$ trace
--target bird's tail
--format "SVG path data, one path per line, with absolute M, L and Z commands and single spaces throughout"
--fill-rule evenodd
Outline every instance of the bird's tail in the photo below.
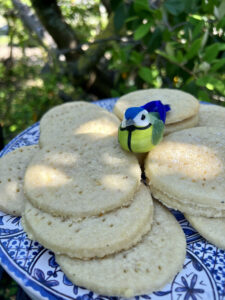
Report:
M 166 104 L 165 106 L 160 100 L 154 100 L 156 101 L 151 101 L 147 103 L 143 106 L 141 106 L 141 107 L 149 112 L 157 112 L 159 115 L 161 120 L 165 123 L 166 117 L 166 113 L 171 110 L 170 105 Z

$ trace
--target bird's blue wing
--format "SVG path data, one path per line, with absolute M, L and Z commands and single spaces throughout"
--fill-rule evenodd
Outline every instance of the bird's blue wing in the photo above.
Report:
M 166 117 L 166 112 L 170 110 L 171 109 L 169 105 L 165 105 L 159 100 L 155 100 L 157 101 L 151 101 L 140 107 L 150 112 L 156 112 L 158 113 L 161 120 L 165 123 Z

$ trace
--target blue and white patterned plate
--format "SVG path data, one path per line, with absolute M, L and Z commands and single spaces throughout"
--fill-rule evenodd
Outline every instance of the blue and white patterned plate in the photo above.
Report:
M 53 300 L 66 299 L 89 300 L 103 300 L 105 299 L 116 300 L 116 297 L 105 297 L 94 293 L 90 291 L 72 284 L 61 271 L 54 258 L 54 254 L 50 251 L 44 248 L 37 242 L 28 239 L 21 225 L 19 217 L 14 217 L 0 212 L 0 262 L 3 267 L 23 288 L 33 299 L 49 299 Z M 149 299 L 156 300 L 214 300 L 225 300 L 225 251 L 218 248 L 204 240 L 190 225 L 181 213 L 172 211 L 182 227 L 185 233 L 187 242 L 187 250 L 186 259 L 182 271 L 176 275 L 172 282 L 166 285 L 162 290 L 149 295 L 143 295 L 135 298 L 135 300 Z M 38 143 L 39 135 L 39 124 L 36 123 L 16 137 L 4 148 L 0 154 L 2 156 L 11 151 L 19 147 Z M 117 99 L 106 99 L 95 103 L 111 111 Z

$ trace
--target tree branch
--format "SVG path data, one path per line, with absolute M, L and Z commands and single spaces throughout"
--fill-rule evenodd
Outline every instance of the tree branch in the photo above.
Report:
M 31 0 L 33 6 L 39 18 L 43 25 L 47 30 L 54 40 L 57 45 L 59 49 L 66 49 L 64 48 L 72 49 L 76 48 L 77 44 L 79 40 L 76 34 L 72 28 L 66 23 L 63 17 L 60 9 L 57 4 L 56 0 Z M 74 52 L 70 52 L 65 55 L 68 61 L 72 61 L 78 57 L 80 53 Z
M 26 5 L 20 2 L 20 0 L 12 0 L 13 4 L 17 11 L 19 17 L 23 23 L 24 27 L 28 29 L 30 33 L 34 33 L 38 40 L 40 44 L 46 48 L 51 48 L 55 47 L 55 44 L 53 40 L 46 30 L 44 28 L 38 19 L 36 15 L 33 14 L 30 8 Z
M 96 35 L 96 40 L 104 40 L 106 41 L 104 44 L 100 43 L 96 43 L 98 44 L 93 43 L 85 53 L 79 59 L 76 63 L 76 64 L 72 65 L 73 69 L 73 75 L 76 77 L 82 76 L 89 73 L 88 72 L 89 70 L 95 67 L 98 62 L 108 47 L 109 47 L 112 36 L 117 35 L 118 35 L 118 31 L 117 33 L 114 26 L 114 14 L 112 13 L 109 19 L 109 21 L 107 26 L 97 37 Z M 110 42 L 107 42 L 108 38 Z
M 118 36 L 112 36 L 104 39 L 99 39 L 92 42 L 87 42 L 80 44 L 78 44 L 75 48 L 71 49 L 64 49 L 56 50 L 57 54 L 66 54 L 70 52 L 75 52 L 81 49 L 83 48 L 81 47 L 88 45 L 86 46 L 91 46 L 95 44 L 103 44 L 107 42 L 116 41 L 117 41 L 122 44 L 135 44 L 137 45 L 141 43 L 138 41 L 136 41 L 132 38 L 128 39 L 127 37 L 126 40 L 123 40 L 123 38 Z
M 54 52 L 58 55 L 63 53 L 66 57 L 67 65 L 66 75 L 71 79 L 73 86 L 82 86 L 84 89 L 96 94 L 101 97 L 109 97 L 112 84 L 112 80 L 110 81 L 105 78 L 107 76 L 101 76 L 101 70 L 97 71 L 97 67 L 106 50 L 111 44 L 114 39 L 124 43 L 136 42 L 132 40 L 123 40 L 115 29 L 114 24 L 114 15 L 112 12 L 109 18 L 108 24 L 102 32 L 96 36 L 94 41 L 91 43 L 86 42 L 85 44 L 80 43 L 75 31 L 67 24 L 63 18 L 60 8 L 57 4 L 56 0 L 31 0 L 33 6 L 41 22 L 56 43 L 58 49 Z M 82 50 L 84 44 L 90 46 L 86 52 Z M 17 2 L 21 0 L 13 0 Z
M 159 53 L 156 54 L 164 58 L 165 59 L 166 59 L 170 62 L 174 64 L 179 67 L 194 78 L 196 79 L 197 78 L 195 73 L 184 66 L 178 62 L 175 61 L 170 59 L 171 58 L 165 57 Z

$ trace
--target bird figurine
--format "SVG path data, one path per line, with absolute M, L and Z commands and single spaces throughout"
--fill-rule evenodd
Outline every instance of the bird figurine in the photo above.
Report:
M 128 108 L 125 112 L 124 117 L 119 127 L 118 132 L 118 140 L 122 148 L 125 150 L 136 153 L 144 153 L 148 152 L 153 149 L 153 147 L 159 143 L 162 139 L 164 131 L 166 117 L 166 113 L 170 110 L 170 106 L 162 104 L 163 103 L 159 100 L 149 102 L 142 106 L 138 107 L 132 107 Z

